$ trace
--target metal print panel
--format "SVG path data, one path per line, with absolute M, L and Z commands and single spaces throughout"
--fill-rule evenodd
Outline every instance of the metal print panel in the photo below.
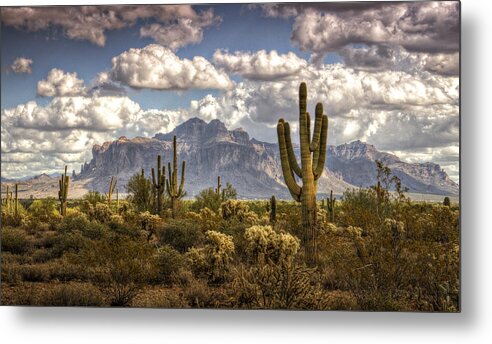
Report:
M 460 2 L 357 2 L 266 4 L 73 6 L 63 7 L 1 7 L 1 305 L 384 311 L 460 312 L 459 150 L 460 146 Z

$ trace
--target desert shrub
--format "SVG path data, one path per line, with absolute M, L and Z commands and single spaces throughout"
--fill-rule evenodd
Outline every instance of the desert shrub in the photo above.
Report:
M 96 206 L 97 203 L 104 203 L 106 202 L 106 198 L 104 195 L 97 191 L 90 191 L 85 194 L 84 194 L 82 198 L 82 202 L 86 201 L 93 206 Z
M 50 261 L 48 266 L 50 270 L 50 280 L 66 282 L 69 281 L 82 281 L 87 280 L 89 276 L 87 271 L 85 267 L 79 264 L 76 259 L 73 255 L 69 254 L 64 256 L 60 259 L 54 261 Z
M 170 220 L 156 230 L 156 234 L 160 244 L 164 245 L 168 244 L 177 250 L 181 253 L 185 253 L 191 246 L 199 246 L 203 242 L 204 236 L 196 222 L 188 219 L 180 219 L 176 220 Z
M 188 302 L 182 297 L 182 293 L 178 292 L 174 289 L 171 289 L 159 287 L 160 288 L 148 288 L 144 291 L 136 296 L 133 300 L 131 306 L 134 307 L 142 307 L 165 308 L 179 309 L 182 308 L 189 308 Z
M 193 272 L 199 277 L 206 277 L 210 283 L 221 283 L 228 279 L 234 252 L 234 245 L 232 237 L 220 232 L 208 231 L 206 234 L 206 243 L 204 247 L 200 248 L 192 248 L 187 252 L 186 257 Z
M 151 191 L 152 191 L 150 179 L 146 178 L 142 173 L 135 173 L 130 179 L 127 184 L 128 198 L 129 202 L 134 206 L 137 211 L 142 212 L 149 211 L 152 207 L 152 202 Z
M 40 301 L 39 305 L 48 306 L 103 306 L 105 305 L 103 296 L 98 288 L 88 283 L 69 283 L 63 284 L 50 285 L 50 288 L 43 290 L 40 294 Z
M 227 200 L 221 204 L 220 210 L 220 214 L 224 220 L 229 221 L 236 221 L 252 225 L 256 224 L 258 220 L 258 216 L 254 212 L 250 211 L 249 206 L 244 202 L 236 200 Z
M 53 253 L 51 249 L 47 249 L 43 247 L 44 248 L 38 248 L 33 251 L 31 256 L 34 263 L 44 263 L 50 260 L 54 257 Z
M 236 277 L 233 284 L 235 290 L 236 302 L 237 306 L 242 308 L 259 309 L 311 309 L 322 310 L 329 309 L 329 304 L 327 301 L 326 292 L 321 288 L 319 284 L 311 280 L 315 270 L 289 263 L 280 265 L 272 264 L 254 265 L 248 268 L 240 266 L 236 273 Z
M 218 212 L 221 204 L 223 200 L 221 194 L 217 194 L 213 188 L 206 188 L 208 189 L 201 190 L 198 195 L 195 196 L 195 201 L 190 208 L 195 211 L 199 211 L 204 208 L 207 208 L 215 212 Z
M 228 294 L 228 289 L 213 287 L 209 286 L 205 280 L 192 278 L 187 284 L 182 286 L 183 299 L 187 302 L 188 306 L 194 308 L 231 308 L 234 303 L 234 296 Z
M 200 210 L 198 214 L 189 212 L 188 214 L 197 214 L 189 217 L 193 217 L 204 233 L 210 230 L 218 231 L 221 224 L 221 219 L 220 215 L 209 208 L 205 207 Z
M 1 280 L 5 286 L 6 283 L 14 284 L 20 281 L 21 281 L 21 277 L 19 268 L 20 264 L 12 262 L 7 262 L 4 258 L 2 253 L 1 277 Z
M 304 230 L 302 226 L 302 222 L 301 209 L 297 203 L 293 202 L 289 202 L 277 201 L 277 221 L 274 227 L 278 230 L 281 230 L 285 232 L 290 233 L 299 238 L 302 238 L 304 234 Z
M 63 221 L 60 228 L 63 231 L 81 231 L 89 226 L 89 220 L 86 214 L 74 208 L 68 208 L 66 216 L 63 217 Z
M 459 219 L 459 213 L 446 206 L 435 204 L 425 212 L 414 216 L 413 221 L 410 221 L 408 225 L 408 231 L 414 234 L 416 239 L 427 241 L 433 241 L 442 243 L 453 242 L 459 242 L 459 227 L 458 223 Z
M 273 230 L 271 226 L 252 226 L 246 230 L 244 235 L 246 242 L 246 253 L 255 261 L 259 264 L 268 263 L 279 264 L 283 264 L 291 262 L 297 253 L 300 247 L 300 240 L 290 234 L 282 233 L 278 233 Z
M 185 260 L 183 255 L 169 245 L 165 245 L 165 246 L 158 248 L 156 254 L 156 263 L 158 270 L 158 277 L 160 281 L 166 284 L 171 284 L 173 275 L 179 272 L 185 265 Z
M 84 238 L 80 232 L 67 232 L 65 233 L 61 233 L 57 235 L 53 238 L 52 247 L 52 251 L 53 257 L 60 257 L 66 253 L 76 253 L 80 251 L 88 241 L 88 239 Z
M 80 233 L 86 238 L 93 240 L 99 240 L 105 237 L 105 236 L 108 232 L 108 228 L 106 225 L 99 223 L 96 221 L 91 221 L 87 227 L 83 230 Z
M 35 200 L 31 205 L 28 210 L 28 212 L 34 220 L 47 223 L 58 221 L 60 216 L 58 210 L 59 204 L 55 198 L 48 198 L 41 200 Z
M 93 219 L 102 223 L 106 223 L 110 222 L 113 214 L 110 207 L 105 203 L 96 203 L 95 207 L 94 205 L 94 210 Z
M 375 191 L 371 189 L 354 189 L 352 190 L 347 190 L 343 195 L 343 201 L 339 208 L 338 214 L 339 222 L 344 226 L 354 226 L 369 230 L 380 225 L 384 218 L 389 217 L 389 208 L 387 207 L 380 209 L 377 196 Z
M 2 252 L 10 252 L 16 254 L 24 254 L 30 250 L 31 243 L 26 234 L 22 229 L 20 229 L 9 227 L 3 227 L 1 231 L 1 246 Z
M 28 264 L 22 265 L 17 266 L 21 280 L 25 282 L 46 282 L 50 280 L 50 266 L 47 264 Z
M 107 240 L 92 242 L 78 255 L 79 263 L 86 267 L 88 271 L 90 281 L 99 288 L 108 299 L 108 303 L 113 306 L 128 306 L 132 300 L 141 290 L 147 283 L 155 278 L 156 268 L 154 264 L 152 248 L 144 242 L 137 242 L 118 236 L 114 236 Z
M 28 219 L 25 212 L 20 204 L 19 203 L 18 211 L 16 215 L 12 209 L 8 212 L 6 211 L 4 206 L 2 207 L 1 220 L 2 225 L 6 226 L 17 227 L 26 224 L 26 223 Z

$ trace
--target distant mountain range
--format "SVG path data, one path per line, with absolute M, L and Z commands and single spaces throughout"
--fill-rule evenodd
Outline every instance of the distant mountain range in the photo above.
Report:
M 239 198 L 263 198 L 275 195 L 280 198 L 291 198 L 284 184 L 277 144 L 262 142 L 250 137 L 248 133 L 241 129 L 228 130 L 222 121 L 214 120 L 208 123 L 198 118 L 193 118 L 179 125 L 171 133 L 158 133 L 152 138 L 139 137 L 131 139 L 121 137 L 115 141 L 93 146 L 92 151 L 93 158 L 90 162 L 83 165 L 80 173 L 76 174 L 75 184 L 84 184 L 85 188 L 105 192 L 111 176 L 117 176 L 120 192 L 125 192 L 125 186 L 131 176 L 144 168 L 145 174 L 150 175 L 151 168 L 156 165 L 156 154 L 162 154 L 166 163 L 172 158 L 172 138 L 176 134 L 178 145 L 178 161 L 186 160 L 185 189 L 189 198 L 195 195 L 202 189 L 216 186 L 217 175 L 220 175 L 223 187 L 228 181 L 237 189 Z M 376 181 L 376 169 L 375 160 L 382 160 L 411 192 L 441 195 L 458 195 L 459 185 L 451 180 L 438 164 L 429 162 L 423 163 L 405 163 L 396 156 L 385 152 L 380 152 L 372 145 L 357 140 L 351 143 L 328 147 L 326 167 L 319 181 L 319 195 L 328 194 L 332 189 L 335 194 L 340 194 L 348 188 L 372 186 Z

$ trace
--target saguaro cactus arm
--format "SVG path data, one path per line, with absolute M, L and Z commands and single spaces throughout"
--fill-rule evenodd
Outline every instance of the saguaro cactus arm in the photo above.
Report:
M 178 197 L 181 197 L 183 194 L 184 183 L 185 179 L 185 175 L 186 161 L 183 161 L 182 164 L 181 179 L 178 193 Z
M 324 169 L 326 158 L 327 137 L 328 125 L 328 117 L 325 115 L 323 115 L 322 120 L 321 132 L 320 139 L 320 143 L 318 149 L 317 148 L 318 154 L 318 158 L 312 163 L 316 163 L 314 173 L 315 180 L 318 180 L 322 173 Z
M 285 133 L 284 124 L 285 123 L 283 119 L 278 121 L 277 130 L 279 142 L 279 146 L 281 162 L 282 170 L 287 187 L 292 196 L 296 201 L 300 202 L 301 192 L 301 188 L 296 182 L 293 173 L 292 168 L 290 164 L 287 150 Z
M 282 120 L 283 121 L 284 131 L 285 142 L 286 144 L 289 162 L 290 165 L 295 174 L 299 177 L 302 177 L 302 172 L 300 167 L 295 156 L 291 139 L 290 127 L 289 123 Z

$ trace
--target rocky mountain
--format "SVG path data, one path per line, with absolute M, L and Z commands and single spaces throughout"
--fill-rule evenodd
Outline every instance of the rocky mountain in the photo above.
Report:
M 291 198 L 283 182 L 277 144 L 262 142 L 252 138 L 241 128 L 230 130 L 218 119 L 207 123 L 197 118 L 193 118 L 178 126 L 171 133 L 160 133 L 151 138 L 138 137 L 131 139 L 121 136 L 118 140 L 94 146 L 92 150 L 93 159 L 84 165 L 76 177 L 76 181 L 83 181 L 88 188 L 104 192 L 112 175 L 117 177 L 119 192 L 125 192 L 125 186 L 131 176 L 144 168 L 145 174 L 150 175 L 151 168 L 156 165 L 156 154 L 161 154 L 166 163 L 172 159 L 172 137 L 176 134 L 178 146 L 178 161 L 186 160 L 186 176 L 185 187 L 188 197 L 192 197 L 204 188 L 215 187 L 217 176 L 220 175 L 223 186 L 228 182 L 233 184 L 241 198 L 263 198 L 275 195 L 280 198 Z M 374 146 L 358 141 L 347 144 L 328 147 L 326 168 L 319 182 L 319 194 L 328 194 L 331 190 L 340 195 L 345 189 L 359 186 L 366 187 L 375 184 L 376 170 L 374 160 L 379 159 L 386 163 L 410 190 L 417 193 L 448 194 L 458 194 L 458 187 L 436 163 L 411 164 L 403 162 L 396 156 L 376 150 Z
M 392 173 L 400 178 L 403 186 L 407 187 L 411 192 L 418 193 L 442 195 L 458 195 L 459 191 L 459 185 L 450 179 L 444 170 L 437 164 L 431 162 L 421 163 L 407 163 L 402 161 L 395 155 L 379 151 L 372 145 L 358 141 L 337 146 L 330 146 L 327 150 L 327 165 L 330 170 L 340 174 L 345 181 L 353 185 L 363 187 L 368 187 L 376 183 L 377 174 L 375 162 L 377 159 L 381 161 L 392 170 Z

